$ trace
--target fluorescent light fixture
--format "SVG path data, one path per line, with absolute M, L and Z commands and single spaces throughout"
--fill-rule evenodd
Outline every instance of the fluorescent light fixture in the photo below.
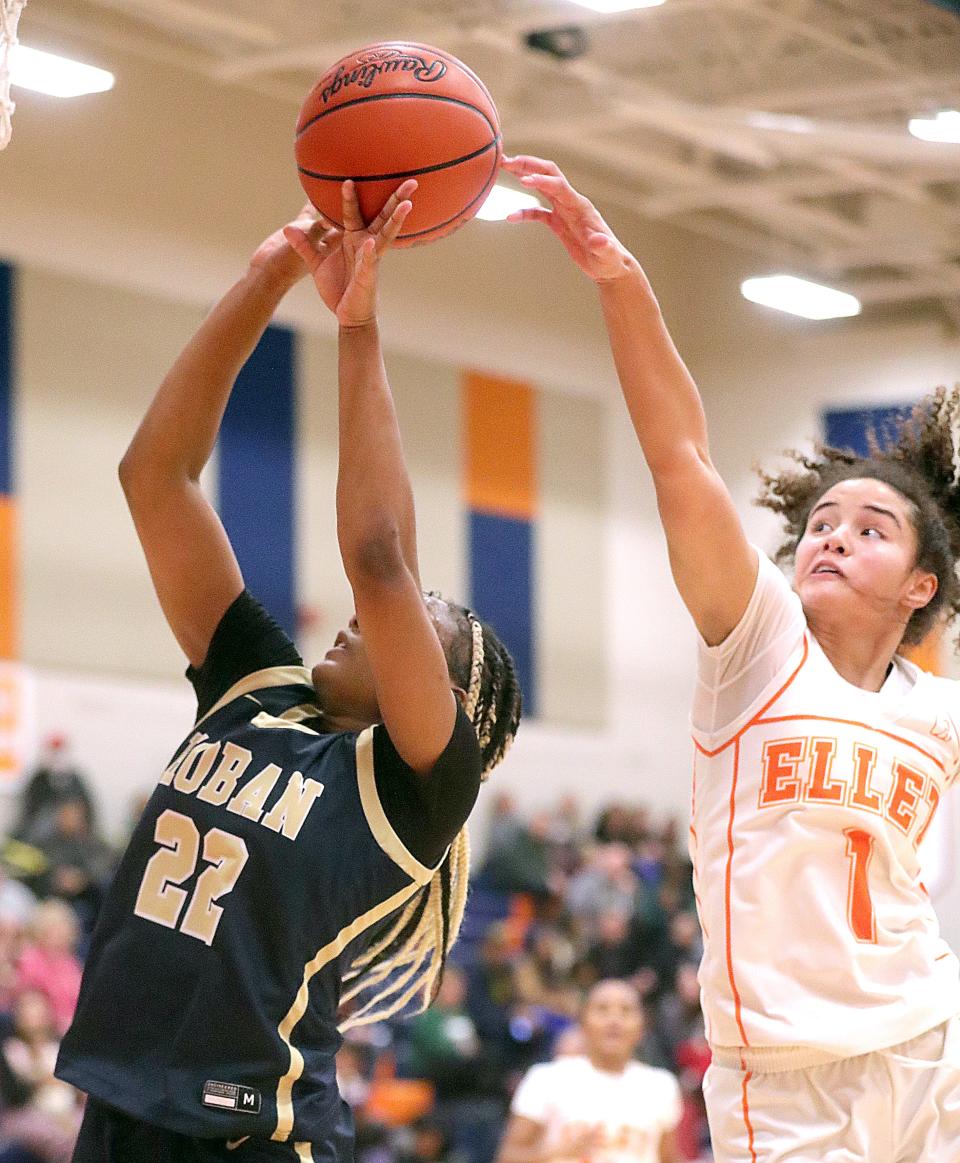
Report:
M 509 214 L 522 209 L 540 206 L 540 202 L 536 197 L 528 193 L 506 186 L 495 184 L 475 217 L 489 221 L 505 220 Z
M 114 75 L 105 70 L 50 53 L 19 44 L 12 51 L 11 84 L 17 86 L 56 97 L 68 98 L 110 90 L 114 84 Z
M 960 110 L 944 110 L 939 112 L 932 118 L 913 118 L 909 120 L 908 127 L 911 134 L 919 139 L 936 142 L 960 144 Z
M 653 7 L 663 4 L 666 0 L 572 0 L 579 6 L 597 12 L 607 14 L 618 13 L 637 9 Z
M 855 316 L 861 312 L 861 304 L 854 296 L 801 278 L 782 274 L 748 279 L 741 284 L 741 293 L 749 301 L 809 319 L 819 320 Z

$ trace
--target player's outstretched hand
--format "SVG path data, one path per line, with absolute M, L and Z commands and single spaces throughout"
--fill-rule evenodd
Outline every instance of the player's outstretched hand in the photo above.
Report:
M 503 157 L 501 165 L 504 170 L 520 179 L 522 185 L 547 199 L 549 207 L 528 208 L 511 213 L 507 219 L 514 222 L 537 221 L 546 224 L 558 237 L 574 260 L 587 276 L 598 283 L 612 282 L 636 268 L 636 260 L 617 238 L 590 201 L 574 189 L 554 162 L 527 155 L 514 157 Z
M 307 274 L 307 267 L 285 237 L 285 230 L 292 227 L 305 235 L 312 244 L 317 244 L 330 232 L 328 225 L 322 222 L 312 205 L 307 203 L 288 226 L 277 230 L 262 242 L 250 259 L 250 267 L 259 270 L 286 287 L 292 286 Z
M 341 327 L 359 327 L 370 323 L 376 316 L 379 258 L 397 237 L 412 206 L 410 199 L 417 186 L 416 180 L 407 180 L 392 194 L 373 221 L 368 226 L 363 221 L 354 183 L 346 180 L 342 188 L 342 227 L 337 226 L 318 214 L 319 220 L 327 229 L 321 237 L 312 236 L 295 222 L 284 228 L 283 235 L 309 271 L 324 303 L 336 316 Z

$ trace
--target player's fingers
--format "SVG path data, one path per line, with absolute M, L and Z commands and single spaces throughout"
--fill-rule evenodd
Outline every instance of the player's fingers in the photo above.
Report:
M 355 183 L 349 179 L 343 182 L 341 189 L 342 201 L 342 213 L 344 229 L 348 231 L 363 230 L 365 226 L 361 212 Z
M 501 160 L 501 167 L 509 172 L 518 176 L 537 174 L 543 174 L 553 176 L 562 176 L 560 169 L 555 162 L 531 155 L 518 155 L 513 157 L 504 156 Z
M 367 282 L 377 262 L 378 254 L 376 241 L 371 238 L 365 240 L 362 246 L 358 249 L 354 263 L 354 275 L 360 282 Z
M 392 194 L 368 228 L 371 234 L 375 235 L 382 230 L 385 224 L 392 216 L 401 202 L 408 201 L 416 190 L 418 184 L 415 179 L 408 179 L 401 184 L 396 191 Z
M 321 260 L 321 256 L 318 252 L 316 246 L 301 229 L 289 225 L 283 228 L 283 235 L 289 244 L 304 262 L 309 270 L 314 270 Z
M 376 253 L 380 254 L 395 241 L 399 234 L 404 221 L 412 208 L 412 204 L 408 199 L 397 205 L 387 222 L 376 237 Z
M 547 197 L 551 202 L 565 209 L 579 208 L 587 200 L 575 191 L 563 175 L 550 175 L 537 173 L 521 176 L 521 182 L 525 187 L 533 189 Z
M 507 221 L 514 222 L 537 221 L 550 225 L 553 217 L 553 211 L 542 207 L 527 207 L 510 213 L 507 217 Z

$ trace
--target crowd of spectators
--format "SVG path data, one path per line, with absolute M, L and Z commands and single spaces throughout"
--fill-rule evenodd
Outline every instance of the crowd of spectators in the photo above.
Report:
M 632 982 L 642 998 L 646 1025 L 639 1058 L 676 1074 L 683 1094 L 683 1117 L 677 1132 L 682 1159 L 704 1161 L 711 1157 L 700 1083 L 709 1061 L 696 974 L 702 950 L 689 859 L 678 843 L 676 824 L 656 826 L 643 806 L 611 804 L 589 825 L 581 820 L 577 802 L 568 796 L 551 808 L 521 816 L 508 794 L 494 802 L 485 859 L 474 876 L 462 933 L 431 1009 L 409 1021 L 353 1031 L 341 1055 L 340 1082 L 350 1097 L 359 1126 L 357 1163 L 493 1163 L 514 1090 L 530 1066 L 563 1054 L 582 1053 L 575 1019 L 587 990 L 598 981 L 614 977 Z
M 655 826 L 643 806 L 614 803 L 588 824 L 572 796 L 524 817 L 507 794 L 493 801 L 485 855 L 475 873 L 461 934 L 432 1006 L 422 1016 L 352 1030 L 338 1058 L 338 1079 L 358 1121 L 357 1163 L 494 1163 L 513 1092 L 530 1066 L 564 1054 L 583 1053 L 575 1020 L 586 992 L 595 982 L 614 977 L 632 982 L 642 999 L 646 1019 L 641 1060 L 677 1074 L 685 1102 L 678 1140 L 684 1160 L 710 1159 L 700 1086 L 708 1061 L 696 974 L 701 948 L 689 865 L 673 824 Z M 83 776 L 71 762 L 68 741 L 55 736 L 46 741 L 41 760 L 21 794 L 16 820 L 0 850 L 0 1163 L 67 1163 L 82 1114 L 82 1096 L 52 1077 L 59 1039 L 70 1023 L 79 990 L 82 960 L 117 854 L 98 836 L 95 803 Z
M 68 1163 L 82 1117 L 82 1095 L 53 1076 L 60 1038 L 72 1020 L 82 976 L 82 960 L 116 856 L 98 836 L 94 800 L 85 778 L 72 761 L 68 741 L 59 734 L 46 739 L 38 762 L 17 801 L 15 818 L 0 849 L 0 1163 Z

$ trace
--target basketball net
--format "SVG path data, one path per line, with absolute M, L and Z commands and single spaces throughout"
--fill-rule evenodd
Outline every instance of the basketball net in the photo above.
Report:
M 12 133 L 11 120 L 15 107 L 10 95 L 12 59 L 12 52 L 17 43 L 17 25 L 26 0 L 0 0 L 0 151 L 7 146 Z

